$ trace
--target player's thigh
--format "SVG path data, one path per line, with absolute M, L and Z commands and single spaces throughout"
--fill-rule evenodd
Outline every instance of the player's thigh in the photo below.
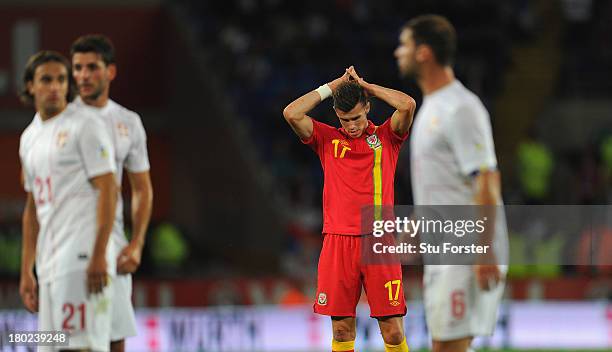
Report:
M 60 330 L 69 334 L 69 349 L 89 349 L 97 351 L 108 351 L 110 342 L 111 307 L 112 299 L 112 282 L 99 294 L 88 294 L 86 287 L 86 274 L 83 270 L 67 274 L 53 281 L 50 286 L 50 291 L 52 299 L 52 316 L 54 330 Z
M 319 259 L 317 282 L 317 293 L 316 300 L 314 304 L 314 311 L 319 314 L 333 316 L 354 317 L 356 313 L 356 308 L 361 292 L 361 280 L 359 266 L 359 249 L 357 236 L 350 236 L 326 234 L 324 238 L 323 245 Z
M 119 341 L 112 341 L 110 347 L 110 352 L 124 352 L 125 350 L 125 340 L 121 340 Z
M 497 321 L 500 306 L 503 296 L 505 279 L 496 286 L 490 290 L 486 291 L 480 289 L 477 284 L 475 290 L 474 307 L 473 309 L 474 313 L 471 320 L 472 324 L 473 336 L 484 336 L 491 335 L 494 331 Z
M 427 323 L 434 340 L 443 341 L 450 341 L 468 337 L 488 335 L 492 334 L 495 327 L 498 310 L 504 290 L 503 282 L 490 291 L 480 290 L 472 266 L 466 266 L 454 265 L 431 269 L 431 267 L 426 268 L 424 278 L 424 299 Z
M 363 281 L 372 317 L 403 316 L 406 312 L 406 308 L 402 276 L 402 269 L 400 264 L 371 264 L 362 266 Z
M 52 310 L 52 303 L 50 287 L 51 283 L 39 283 L 38 302 L 39 309 L 38 314 L 38 331 L 58 331 L 54 324 Z M 50 352 L 54 351 L 54 348 L 50 346 L 40 346 L 38 349 L 39 352 Z
M 118 275 L 113 278 L 113 284 L 112 288 L 113 294 L 112 300 L 111 329 L 111 341 L 119 341 L 137 334 L 135 315 L 131 298 L 132 294 L 132 277 L 129 275 Z

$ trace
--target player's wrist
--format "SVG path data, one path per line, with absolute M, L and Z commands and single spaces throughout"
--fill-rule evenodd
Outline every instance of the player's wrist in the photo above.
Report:
M 100 245 L 95 245 L 91 256 L 90 263 L 99 261 L 98 262 L 103 260 L 106 261 L 106 246 Z
M 132 238 L 129 244 L 130 246 L 135 247 L 139 249 L 142 249 L 144 246 L 144 237 L 142 236 L 136 236 Z
M 21 266 L 20 273 L 21 277 L 28 276 L 33 276 L 34 265 L 33 264 L 26 264 Z
M 329 83 L 328 85 L 327 83 L 322 85 L 315 90 L 320 96 L 321 101 L 322 101 L 328 98 L 332 95 L 332 90 Z

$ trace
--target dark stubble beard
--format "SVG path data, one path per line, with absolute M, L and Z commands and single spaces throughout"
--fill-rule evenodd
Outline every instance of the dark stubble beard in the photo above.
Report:
M 411 79 L 418 80 L 419 76 L 418 71 L 416 67 L 412 66 L 407 68 L 403 71 L 400 71 L 400 74 L 401 78 L 406 79 Z
M 57 105 L 52 105 L 48 106 L 43 109 L 46 116 L 54 116 L 58 114 L 64 109 L 66 104 L 59 104 Z
M 88 101 L 94 101 L 98 99 L 104 91 L 105 87 L 104 85 L 101 85 L 99 88 L 92 93 L 86 96 L 82 96 L 83 100 Z

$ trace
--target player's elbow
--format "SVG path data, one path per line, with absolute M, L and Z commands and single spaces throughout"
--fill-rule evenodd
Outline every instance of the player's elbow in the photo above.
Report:
M 288 105 L 283 111 L 283 115 L 286 121 L 287 120 L 289 122 L 297 120 L 301 119 L 300 118 L 299 114 L 290 106 L 292 105 Z
M 115 180 L 114 177 L 107 179 L 100 183 L 100 190 L 102 193 L 110 195 L 112 197 L 117 197 L 120 191 L 120 187 L 119 186 Z
M 415 111 L 416 107 L 416 101 L 411 97 L 406 95 L 405 99 L 402 99 L 402 103 L 400 107 L 396 110 L 402 111 L 411 112 Z
M 415 99 L 413 99 L 413 98 L 409 96 L 409 100 L 408 98 L 410 109 L 414 111 L 416 108 L 416 104 L 417 106 Z

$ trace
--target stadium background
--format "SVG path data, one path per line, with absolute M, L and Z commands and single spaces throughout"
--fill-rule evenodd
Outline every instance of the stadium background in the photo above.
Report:
M 459 51 L 455 66 L 458 78 L 481 97 L 490 112 L 503 182 L 503 195 L 507 204 L 610 204 L 612 176 L 612 2 L 607 0 L 515 0 L 381 1 L 349 0 L 297 2 L 276 0 L 178 1 L 141 0 L 79 1 L 3 0 L 0 8 L 0 331 L 32 329 L 36 319 L 23 311 L 18 294 L 21 213 L 25 197 L 19 185 L 18 139 L 34 113 L 16 100 L 26 57 L 41 49 L 54 49 L 66 54 L 72 41 L 81 34 L 95 32 L 110 36 L 117 48 L 118 76 L 111 89 L 112 98 L 141 114 L 147 133 L 155 194 L 154 211 L 141 268 L 135 278 L 134 301 L 138 311 L 140 336 L 128 342 L 128 350 L 235 351 L 283 350 L 281 346 L 292 346 L 297 351 L 326 350 L 331 338 L 328 318 L 311 315 L 309 306 L 314 295 L 317 257 L 320 246 L 322 175 L 317 157 L 297 140 L 282 118 L 282 108 L 293 99 L 342 73 L 352 63 L 368 81 L 404 90 L 421 101 L 414 82 L 400 81 L 392 55 L 402 23 L 417 14 L 434 12 L 448 16 L 458 29 Z M 612 349 L 612 283 L 610 266 L 545 266 L 524 266 L 512 270 L 496 337 L 478 342 L 495 348 Z M 410 310 L 406 330 L 412 350 L 427 346 L 422 307 L 421 266 L 405 266 L 405 284 Z M 411 204 L 408 149 L 405 145 L 399 161 L 396 180 L 396 203 Z M 357 348 L 380 351 L 380 338 L 374 321 L 367 319 L 368 309 L 362 307 Z M 377 123 L 391 113 L 384 104 L 376 101 L 370 116 Z M 312 115 L 335 124 L 330 104 L 323 103 Z M 612 246 L 607 228 L 599 255 L 609 258 Z

